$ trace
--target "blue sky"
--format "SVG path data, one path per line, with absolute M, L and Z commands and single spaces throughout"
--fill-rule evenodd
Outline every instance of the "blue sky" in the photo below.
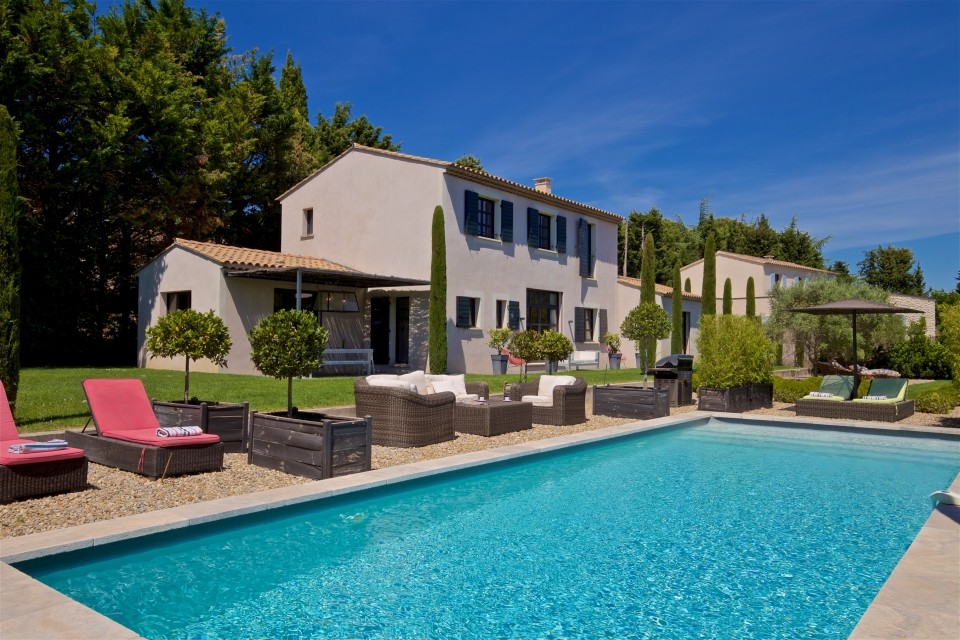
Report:
M 191 0 L 192 5 L 223 16 L 233 51 L 273 50 L 278 68 L 289 51 L 302 66 L 312 114 L 331 115 L 335 102 L 346 101 L 402 144 L 403 152 L 450 161 L 468 153 L 480 158 L 490 173 L 532 186 L 534 177 L 551 176 L 555 193 L 623 215 L 654 207 L 691 225 L 696 222 L 700 198 L 708 197 L 717 216 L 754 218 L 763 212 L 779 230 L 796 217 L 800 228 L 818 237 L 831 236 L 823 251 L 828 261 L 845 259 L 855 271 L 866 249 L 889 245 L 912 248 L 930 287 L 953 290 L 960 267 L 960 3 L 956 2 L 433 2 L 344 2 L 240 0 Z

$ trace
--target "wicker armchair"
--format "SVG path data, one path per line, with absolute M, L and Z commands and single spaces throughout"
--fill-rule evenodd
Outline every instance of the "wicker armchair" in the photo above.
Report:
M 456 396 L 450 392 L 422 395 L 402 389 L 369 385 L 364 377 L 357 377 L 354 383 L 356 415 L 362 417 L 368 415 L 372 417 L 373 444 L 391 447 L 419 447 L 454 439 L 454 408 Z M 489 397 L 488 384 L 481 382 L 467 382 L 467 391 L 483 397 Z
M 556 386 L 553 391 L 553 406 L 549 407 L 533 406 L 533 423 L 561 426 L 586 422 L 585 400 L 586 396 L 587 384 L 583 378 L 577 377 L 575 384 Z M 514 383 L 509 388 L 509 396 L 512 401 L 520 401 L 524 395 L 537 395 L 539 383 L 535 381 L 526 383 Z

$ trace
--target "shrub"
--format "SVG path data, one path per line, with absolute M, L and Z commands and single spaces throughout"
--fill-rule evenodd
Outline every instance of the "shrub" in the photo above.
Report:
M 17 127 L 4 106 L 0 105 L 0 384 L 4 384 L 11 408 L 15 413 L 20 377 L 20 354 L 21 344 L 20 325 L 21 271 L 18 223 L 20 207 L 18 196 L 16 148 L 17 144 Z
M 541 358 L 539 334 L 537 331 L 528 329 L 515 333 L 511 338 L 507 347 L 510 352 L 515 356 L 521 359 L 526 363 L 532 360 L 537 360 Z M 526 364 L 524 364 L 522 374 L 525 380 L 526 376 Z
M 619 334 L 608 332 L 604 334 L 602 339 L 607 348 L 607 352 L 613 354 L 619 352 L 621 345 L 621 338 Z
M 901 373 L 903 377 L 940 380 L 952 378 L 952 362 L 954 357 L 944 345 L 931 340 L 924 334 L 914 333 L 908 340 L 897 345 L 891 349 L 888 355 L 888 361 L 891 368 Z
M 759 323 L 745 316 L 719 315 L 701 317 L 700 332 L 698 339 L 700 385 L 705 387 L 724 389 L 748 384 L 769 383 L 772 379 L 773 347 Z
M 942 414 L 949 414 L 956 406 L 960 405 L 960 393 L 957 392 L 956 387 L 921 393 L 915 400 L 915 410 L 923 413 Z
M 550 361 L 558 361 L 566 359 L 574 350 L 574 346 L 570 339 L 558 332 L 553 330 L 546 330 L 539 335 L 540 358 Z
M 497 355 L 508 344 L 513 332 L 507 328 L 497 328 L 489 331 L 487 345 L 492 348 Z
M 189 402 L 189 377 L 191 360 L 208 359 L 218 366 L 226 366 L 226 357 L 232 345 L 228 330 L 222 319 L 214 314 L 213 310 L 201 313 L 193 309 L 185 309 L 172 312 L 160 318 L 155 325 L 146 330 L 146 348 L 152 358 L 185 356 L 184 403 Z
M 781 378 L 775 376 L 773 379 L 773 399 L 778 402 L 790 403 L 794 403 L 811 392 L 819 389 L 822 378 L 816 377 L 801 379 L 795 379 Z
M 288 383 L 287 398 L 287 416 L 293 416 L 292 394 L 292 380 L 294 376 L 306 376 L 317 370 L 323 361 L 323 353 L 328 341 L 328 331 L 319 324 L 316 317 L 309 311 L 280 310 L 264 318 L 250 331 L 251 357 L 254 365 L 261 373 L 278 379 L 287 378 Z

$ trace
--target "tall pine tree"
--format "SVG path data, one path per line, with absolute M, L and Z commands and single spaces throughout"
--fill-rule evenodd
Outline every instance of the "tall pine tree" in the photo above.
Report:
M 446 313 L 447 293 L 445 226 L 443 208 L 437 204 L 432 219 L 432 248 L 428 335 L 429 365 L 431 374 L 446 374 L 448 350 L 447 343 L 447 317 Z
M 4 387 L 11 406 L 15 409 L 20 375 L 20 277 L 21 273 L 18 228 L 19 210 L 16 155 L 17 135 L 16 126 L 5 106 L 0 105 L 0 382 Z
M 716 259 L 715 240 L 712 234 L 707 237 L 704 250 L 703 265 L 703 280 L 701 298 L 701 315 L 705 316 L 710 315 L 716 315 Z

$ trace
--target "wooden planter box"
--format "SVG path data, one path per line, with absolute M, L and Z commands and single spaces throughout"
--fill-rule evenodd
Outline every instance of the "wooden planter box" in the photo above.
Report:
M 248 463 L 315 479 L 323 479 L 370 470 L 372 458 L 372 421 L 364 418 L 342 417 L 314 412 L 298 412 L 291 418 L 287 418 L 284 411 L 281 415 L 252 412 L 249 420 Z
M 670 407 L 669 393 L 667 389 L 644 388 L 636 385 L 614 385 L 598 386 L 594 385 L 593 390 L 593 414 L 643 420 L 668 416 Z
M 735 412 L 739 413 L 773 406 L 773 384 L 752 384 L 723 389 L 700 387 L 698 394 L 698 410 L 724 412 Z
M 249 403 L 237 404 L 203 402 L 195 404 L 172 402 L 160 402 L 154 399 L 153 408 L 161 427 L 182 426 L 200 426 L 204 432 L 218 435 L 223 443 L 225 453 L 240 453 L 244 451 L 245 431 L 248 421 Z

